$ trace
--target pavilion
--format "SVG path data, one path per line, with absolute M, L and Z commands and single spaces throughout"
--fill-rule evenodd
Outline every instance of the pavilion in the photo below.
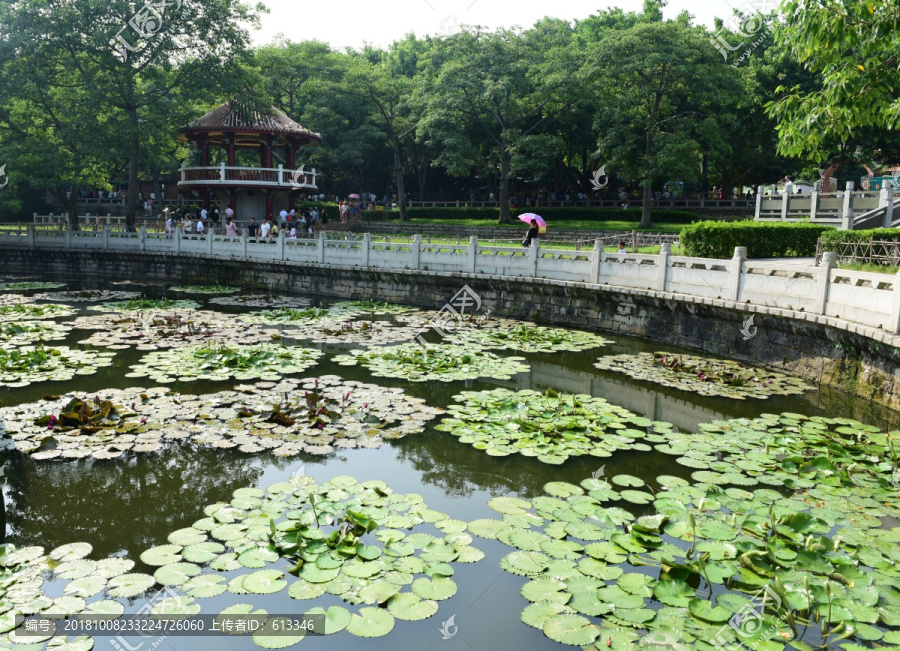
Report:
M 181 194 L 201 199 L 207 208 L 214 202 L 230 206 L 240 220 L 273 216 L 282 209 L 291 210 L 299 196 L 316 190 L 316 170 L 295 169 L 299 148 L 321 144 L 322 136 L 299 125 L 282 112 L 274 108 L 264 112 L 252 108 L 238 99 L 233 99 L 179 130 L 179 139 L 192 144 L 200 153 L 200 167 L 181 166 L 178 185 Z M 259 167 L 238 165 L 238 156 L 247 164 L 246 150 L 258 150 Z M 225 159 L 217 166 L 211 165 L 211 153 L 214 147 L 225 151 Z

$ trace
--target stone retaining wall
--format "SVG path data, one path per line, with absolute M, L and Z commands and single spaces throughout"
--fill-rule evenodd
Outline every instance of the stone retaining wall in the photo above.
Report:
M 812 383 L 838 388 L 900 411 L 900 338 L 833 318 L 796 311 L 739 304 L 729 301 L 647 290 L 619 288 L 553 280 L 407 270 L 388 270 L 245 260 L 211 259 L 199 255 L 77 251 L 40 251 L 12 248 L 3 250 L 0 273 L 39 274 L 61 280 L 102 281 L 129 279 L 178 283 L 214 283 L 280 291 L 304 292 L 331 299 L 375 299 L 439 309 L 464 285 L 469 285 L 493 314 L 620 334 L 782 369 L 804 377 Z M 748 341 L 740 333 L 745 318 L 753 312 L 758 333 Z

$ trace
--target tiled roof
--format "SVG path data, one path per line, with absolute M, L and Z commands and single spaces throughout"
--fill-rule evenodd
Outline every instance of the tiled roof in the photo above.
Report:
M 263 133 L 268 133 L 303 136 L 321 141 L 322 135 L 309 130 L 299 125 L 280 110 L 272 108 L 268 114 L 252 109 L 233 99 L 186 126 L 181 131 L 248 130 Z

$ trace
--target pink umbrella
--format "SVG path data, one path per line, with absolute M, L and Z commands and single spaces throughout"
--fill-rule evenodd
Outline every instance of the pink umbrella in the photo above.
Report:
M 519 216 L 520 221 L 524 222 L 530 225 L 531 221 L 535 219 L 540 229 L 546 229 L 547 225 L 546 221 L 540 216 L 536 214 L 532 213 L 526 213 Z
M 350 199 L 359 199 L 361 195 L 357 194 L 351 194 L 349 195 L 348 195 Z

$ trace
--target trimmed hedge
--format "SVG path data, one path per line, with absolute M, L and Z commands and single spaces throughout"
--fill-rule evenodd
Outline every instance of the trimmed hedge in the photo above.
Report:
M 839 245 L 853 243 L 880 241 L 900 242 L 900 228 L 879 228 L 873 229 L 852 231 L 834 230 L 823 233 L 822 238 L 823 251 L 837 251 Z
M 800 257 L 811 257 L 816 255 L 818 239 L 826 232 L 833 231 L 833 227 L 804 223 L 771 224 L 756 222 L 699 222 L 685 227 L 680 233 L 680 242 L 687 256 L 713 258 L 732 258 L 736 247 L 740 246 L 747 247 L 747 258 Z
M 539 214 L 549 222 L 572 220 L 618 221 L 639 222 L 641 218 L 641 208 L 626 209 L 587 207 L 554 207 L 517 208 L 510 210 L 514 221 L 521 214 L 532 212 Z M 407 209 L 409 218 L 440 219 L 444 220 L 465 219 L 496 221 L 499 219 L 499 208 L 433 208 L 417 207 Z M 652 215 L 654 223 L 688 224 L 700 219 L 697 214 L 683 211 L 665 210 L 654 210 Z M 395 210 L 391 215 L 395 216 L 399 213 Z

